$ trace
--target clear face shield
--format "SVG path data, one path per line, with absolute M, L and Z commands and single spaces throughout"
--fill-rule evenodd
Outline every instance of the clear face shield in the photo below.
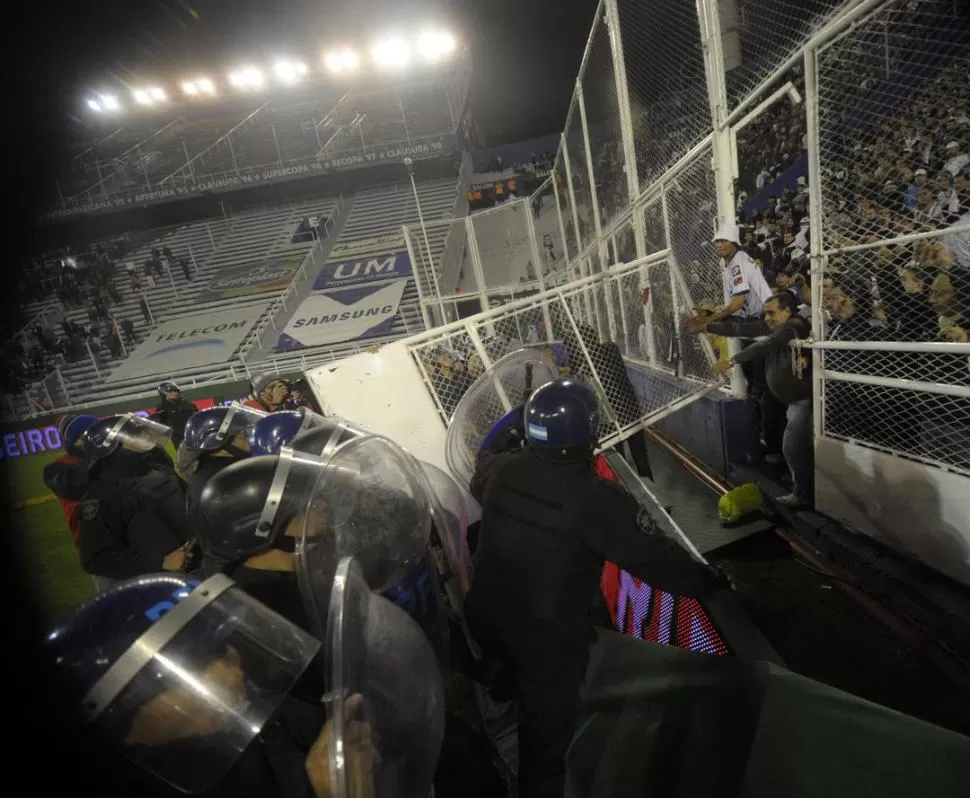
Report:
M 421 798 L 429 795 L 444 733 L 444 689 L 434 652 L 419 626 L 392 602 L 372 592 L 354 558 L 344 558 L 337 564 L 327 609 L 327 715 L 331 733 L 330 772 L 335 796 Z
M 132 413 L 128 413 L 121 417 L 105 438 L 105 446 L 116 444 L 129 450 L 141 453 L 147 453 L 157 446 L 161 445 L 171 437 L 171 428 L 162 424 Z
M 314 413 L 310 413 L 314 418 L 312 425 L 299 433 L 290 444 L 294 450 L 308 454 L 316 455 L 326 460 L 343 444 L 355 438 L 372 434 L 348 421 L 337 417 L 321 417 Z
M 317 653 L 320 642 L 250 597 L 222 573 L 207 580 L 154 623 L 104 674 L 86 695 L 81 708 L 111 743 L 118 745 L 127 758 L 179 790 L 195 794 L 212 788 L 224 777 L 263 728 Z
M 267 416 L 267 412 L 241 404 L 232 404 L 225 415 L 214 435 L 210 436 L 202 448 L 203 451 L 214 451 L 223 447 L 229 439 L 238 435 L 248 436 L 253 427 L 261 419 Z
M 375 591 L 387 590 L 398 584 L 425 562 L 431 527 L 431 510 L 423 476 L 414 459 L 390 440 L 376 436 L 354 438 L 337 448 L 326 461 L 319 457 L 320 467 L 315 483 L 305 494 L 302 516 L 303 530 L 297 549 L 297 576 L 315 629 L 324 628 L 330 590 L 337 565 L 344 556 L 354 556 L 366 582 Z
M 534 390 L 558 377 L 558 368 L 552 358 L 536 349 L 524 348 L 510 353 L 497 361 L 472 384 L 459 403 L 449 425 L 446 441 L 446 461 L 450 469 L 461 484 L 468 485 L 474 473 L 479 452 L 486 437 L 496 424 L 516 408 L 524 405 Z

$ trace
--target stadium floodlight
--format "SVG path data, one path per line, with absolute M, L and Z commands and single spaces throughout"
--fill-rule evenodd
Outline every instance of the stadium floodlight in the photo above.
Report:
M 281 82 L 291 84 L 297 82 L 301 76 L 306 74 L 308 70 L 305 64 L 297 62 L 285 60 L 275 62 L 274 69 L 276 76 Z
M 92 110 L 100 113 L 103 109 L 101 104 L 96 100 L 92 98 L 88 98 L 86 102 L 87 106 Z
M 166 93 L 162 88 L 158 87 L 153 87 L 147 90 L 153 101 L 162 102 L 166 101 L 167 97 Z
M 196 81 L 196 84 L 200 91 L 208 95 L 214 95 L 216 91 L 214 83 L 209 78 L 202 78 Z
M 359 68 L 360 62 L 359 56 L 355 51 L 348 49 L 330 51 L 324 55 L 324 63 L 329 72 L 336 74 L 343 74 L 355 72 Z
M 406 41 L 399 37 L 392 37 L 380 41 L 375 44 L 371 51 L 372 58 L 377 66 L 386 69 L 402 68 L 407 66 L 411 59 L 411 49 Z
M 440 61 L 454 52 L 456 45 L 454 38 L 449 32 L 434 30 L 422 32 L 418 39 L 418 51 L 425 60 L 433 62 Z
M 137 89 L 132 92 L 133 99 L 138 103 L 144 105 L 150 105 L 153 101 L 148 91 L 143 89 Z
M 114 111 L 120 110 L 120 103 L 114 95 L 100 95 L 100 102 L 103 108 L 107 110 Z
M 195 82 L 191 81 L 184 81 L 181 86 L 183 93 L 190 96 L 197 96 L 199 93 L 199 86 Z

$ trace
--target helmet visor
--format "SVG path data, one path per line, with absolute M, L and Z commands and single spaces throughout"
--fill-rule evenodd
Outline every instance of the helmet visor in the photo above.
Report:
M 190 793 L 206 791 L 218 783 L 257 736 L 316 654 L 319 642 L 236 587 L 230 578 L 220 574 L 206 581 L 155 623 L 121 656 L 87 694 L 83 707 L 105 734 L 132 761 L 178 789 Z
M 171 428 L 159 423 L 132 413 L 128 413 L 121 417 L 107 435 L 104 443 L 104 447 L 110 447 L 115 444 L 137 452 L 144 453 L 161 444 L 171 436 Z

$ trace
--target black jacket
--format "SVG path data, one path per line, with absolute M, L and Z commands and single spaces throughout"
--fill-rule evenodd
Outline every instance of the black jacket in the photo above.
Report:
M 160 571 L 165 557 L 192 537 L 186 513 L 185 495 L 181 483 L 173 473 L 156 467 L 151 458 L 126 452 L 117 452 L 91 470 L 91 481 L 78 508 L 79 526 L 79 551 L 82 568 L 89 574 L 115 579 L 125 579 L 142 574 Z
M 594 474 L 589 458 L 578 462 L 552 462 L 530 449 L 481 456 L 470 490 L 482 506 L 481 539 L 476 553 L 473 583 L 465 606 L 476 636 L 511 641 L 539 636 L 573 645 L 585 644 L 591 633 L 588 613 L 595 599 L 605 561 L 610 561 L 650 584 L 673 593 L 704 598 L 722 584 L 715 571 L 693 560 L 687 551 L 655 529 L 642 515 L 640 505 L 625 489 Z
M 172 428 L 172 444 L 177 448 L 184 438 L 184 427 L 189 418 L 197 412 L 195 405 L 189 401 L 180 399 L 172 401 L 163 399 L 156 408 L 155 420 Z
M 796 314 L 766 338 L 747 347 L 734 356 L 735 362 L 742 363 L 761 359 L 765 360 L 767 387 L 784 405 L 811 398 L 812 387 L 811 353 L 806 351 L 807 364 L 803 368 L 801 377 L 797 376 L 793 367 L 793 350 L 789 343 L 795 339 L 807 338 L 811 332 L 810 320 Z M 760 329 L 752 329 L 752 324 L 726 320 L 708 325 L 707 329 L 711 334 L 739 337 L 768 333 L 768 327 L 759 321 Z

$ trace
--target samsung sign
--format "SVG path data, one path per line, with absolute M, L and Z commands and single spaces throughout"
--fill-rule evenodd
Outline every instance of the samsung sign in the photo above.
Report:
M 363 259 L 334 262 L 329 263 L 322 267 L 313 285 L 313 290 L 318 290 L 390 279 L 407 277 L 411 275 L 411 263 L 407 252 L 394 253 L 377 255 Z

